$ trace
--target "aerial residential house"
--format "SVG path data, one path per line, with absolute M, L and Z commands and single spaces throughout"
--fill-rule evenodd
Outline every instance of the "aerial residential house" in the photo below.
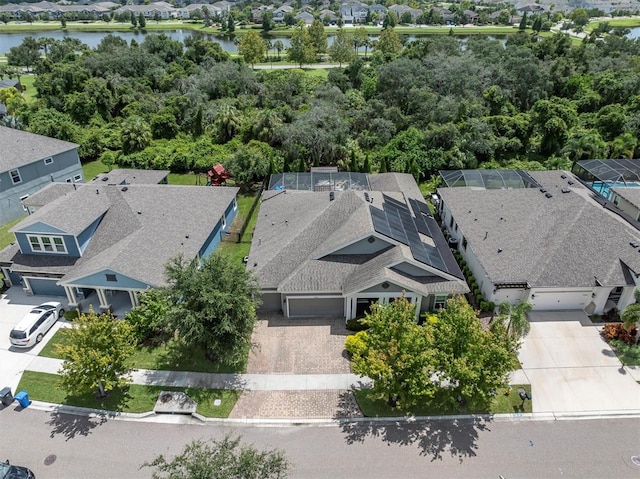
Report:
M 403 15 L 408 11 L 411 16 L 412 22 L 415 22 L 419 16 L 423 14 L 422 10 L 412 8 L 408 6 L 404 5 L 395 4 L 390 6 L 388 10 L 394 12 L 398 18 L 398 20 L 401 20 Z
M 177 17 L 183 19 L 187 19 L 191 18 L 196 11 L 200 13 L 204 17 L 205 8 L 211 16 L 213 16 L 221 14 L 222 10 L 219 8 L 209 4 L 195 3 L 181 7 L 177 11 Z
M 342 19 L 345 24 L 365 23 L 368 11 L 368 7 L 366 4 L 356 1 L 348 2 L 340 4 L 340 15 Z
M 442 7 L 433 7 L 432 9 L 435 13 L 439 13 L 442 17 L 445 24 L 450 23 L 454 21 L 454 15 L 449 9 Z
M 294 17 L 296 21 L 300 21 L 300 20 L 304 21 L 305 24 L 309 25 L 313 22 L 315 18 L 314 15 L 306 11 L 303 11 L 298 14 Z
M 165 285 L 164 266 L 172 258 L 182 254 L 186 260 L 206 258 L 216 249 L 237 213 L 237 188 L 182 186 L 154 184 L 167 173 L 162 172 L 142 178 L 141 173 L 123 174 L 112 183 L 110 177 L 82 185 L 53 184 L 33 201 L 34 212 L 11 229 L 17 241 L 0 252 L 0 267 L 7 283 L 14 286 L 21 285 L 27 294 L 66 296 L 69 307 L 87 310 L 89 303 L 102 310 L 113 310 L 120 315 L 139 304 L 138 292 Z M 137 183 L 121 182 L 123 178 L 133 180 L 135 176 Z
M 319 16 L 320 20 L 327 23 L 332 24 L 332 25 L 337 23 L 338 17 L 333 11 L 328 9 L 324 9 L 319 12 Z
M 431 214 L 412 175 L 393 173 L 372 175 L 346 172 L 313 172 L 272 175 L 268 191 L 264 193 L 246 267 L 256 274 L 262 291 L 262 311 L 282 311 L 286 317 L 299 318 L 318 316 L 337 316 L 347 319 L 363 316 L 375 302 L 386 304 L 403 295 L 416 305 L 417 313 L 444 307 L 447 298 L 454 294 L 467 293 L 468 288 L 436 221 Z
M 293 7 L 292 7 L 288 5 L 284 5 L 274 10 L 273 15 L 273 21 L 277 23 L 281 23 L 284 22 L 285 13 L 286 14 L 293 11 Z
M 77 151 L 78 145 L 63 141 L 10 128 L 0 126 L 0 144 L 2 148 L 0 152 L 0 224 L 5 224 L 27 214 L 26 209 L 22 201 L 52 182 L 64 182 L 75 183 L 84 182 L 84 177 Z
M 22 85 L 18 79 L 6 78 L 7 79 L 0 80 L 0 89 L 9 88 L 14 88 L 18 90 L 19 92 L 23 92 L 23 88 Z
M 116 14 L 129 13 L 136 16 L 142 14 L 147 19 L 151 20 L 158 16 L 164 20 L 176 17 L 178 14 L 179 10 L 174 8 L 171 4 L 163 1 L 153 3 L 137 5 L 126 5 L 119 8 L 115 11 Z
M 438 189 L 441 220 L 472 272 L 485 298 L 497 304 L 505 300 L 513 304 L 520 301 L 529 302 L 535 310 L 582 310 L 590 314 L 601 314 L 615 308 L 621 310 L 635 301 L 634 292 L 640 282 L 640 232 L 619 215 L 594 199 L 593 191 L 584 185 L 572 173 L 560 171 L 459 170 L 440 172 L 446 186 Z

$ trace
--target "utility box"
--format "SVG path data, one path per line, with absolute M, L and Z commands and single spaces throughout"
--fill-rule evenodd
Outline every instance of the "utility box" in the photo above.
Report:
M 12 394 L 11 388 L 7 387 L 6 387 L 0 390 L 0 400 L 4 406 L 9 406 L 14 400 L 14 398 Z
M 15 399 L 19 404 L 22 408 L 27 408 L 31 403 L 30 399 L 29 399 L 27 391 L 22 391 L 18 392 L 15 396 Z

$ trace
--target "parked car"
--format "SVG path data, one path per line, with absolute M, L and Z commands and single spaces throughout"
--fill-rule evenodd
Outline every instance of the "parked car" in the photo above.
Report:
M 18 466 L 11 465 L 8 460 L 4 463 L 0 463 L 0 479 L 35 479 L 34 473 L 26 467 Z
M 31 310 L 10 332 L 10 341 L 13 346 L 24 348 L 31 347 L 41 341 L 47 332 L 64 313 L 61 303 L 55 302 L 47 302 Z

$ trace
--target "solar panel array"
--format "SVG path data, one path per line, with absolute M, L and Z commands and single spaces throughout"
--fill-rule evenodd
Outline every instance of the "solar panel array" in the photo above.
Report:
M 400 202 L 388 196 L 383 194 L 384 203 L 382 209 L 369 205 L 375 231 L 408 246 L 414 259 L 418 261 L 459 277 L 462 276 L 455 261 L 445 261 L 438 248 L 449 248 L 444 237 L 436 231 L 438 227 L 437 223 L 430 214 L 427 205 L 415 200 L 409 200 L 413 215 L 405 203 Z M 420 234 L 430 237 L 434 241 L 435 247 L 421 240 Z

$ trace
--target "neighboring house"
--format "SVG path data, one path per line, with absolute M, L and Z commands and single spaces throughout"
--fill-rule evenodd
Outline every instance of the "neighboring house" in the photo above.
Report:
M 479 14 L 474 11 L 466 9 L 462 12 L 467 20 L 468 23 L 477 23 L 479 16 Z
M 21 83 L 18 79 L 13 79 L 10 78 L 6 79 L 0 80 L 0 89 L 9 88 L 14 88 L 20 92 L 23 92 L 23 87 Z
M 100 173 L 92 179 L 92 182 L 96 182 L 111 185 L 150 184 L 168 184 L 168 178 L 169 170 L 155 170 L 133 169 L 114 169 L 107 173 Z
M 433 7 L 432 11 L 439 13 L 442 17 L 445 23 L 448 23 L 453 22 L 454 18 L 454 14 L 448 9 L 443 7 Z
M 256 274 L 262 290 L 262 311 L 282 311 L 286 317 L 338 316 L 348 319 L 362 316 L 376 301 L 385 304 L 404 294 L 417 308 L 417 313 L 443 307 L 449 296 L 468 292 L 468 288 L 437 223 L 431 214 L 413 177 L 407 174 L 391 173 L 372 175 L 340 172 L 272 175 L 270 189 L 264 193 L 249 255 L 247 267 Z
M 324 22 L 326 19 L 330 24 L 334 24 L 337 22 L 338 18 L 336 14 L 331 10 L 327 9 L 326 9 L 319 11 L 319 16 L 320 20 Z
M 0 5 L 0 13 L 8 13 L 12 20 L 19 20 L 25 17 L 27 13 L 36 18 L 47 17 L 50 19 L 58 19 L 67 13 L 81 15 L 87 18 L 98 19 L 104 14 L 121 5 L 111 2 L 100 2 L 92 4 L 58 4 L 45 1 L 40 2 L 30 3 Z
M 213 16 L 221 14 L 222 10 L 212 5 L 206 4 L 198 3 L 196 4 L 191 4 L 178 9 L 177 13 L 177 17 L 183 19 L 189 19 L 194 11 L 200 11 L 204 17 L 204 11 L 205 7 L 211 16 Z
M 301 20 L 305 22 L 305 24 L 309 25 L 313 22 L 315 18 L 313 14 L 309 13 L 310 12 L 303 11 L 294 17 L 296 21 L 300 21 Z
M 216 248 L 226 233 L 237 212 L 237 188 L 183 186 L 144 184 L 112 185 L 98 180 L 85 185 L 55 185 L 40 198 L 41 207 L 11 229 L 16 238 L 16 243 L 0 251 L 0 268 L 11 285 L 21 284 L 26 293 L 66 296 L 70 308 L 85 307 L 88 301 L 97 301 L 101 310 L 111 309 L 116 304 L 127 310 L 139 304 L 138 293 L 147 289 L 166 285 L 165 264 L 180 253 L 186 259 L 207 258 Z
M 178 15 L 179 9 L 175 9 L 171 4 L 161 1 L 162 2 L 157 2 L 146 5 L 126 5 L 114 11 L 116 14 L 129 13 L 136 16 L 142 14 L 147 19 L 153 20 L 157 13 L 161 19 L 175 18 Z
M 529 4 L 531 5 L 527 5 L 517 8 L 517 11 L 521 14 L 527 13 L 528 14 L 540 14 L 545 12 L 545 10 L 541 5 L 533 4 Z
M 83 172 L 77 151 L 78 145 L 64 141 L 10 128 L 0 126 L 0 188 L 0 224 L 3 225 L 26 214 L 26 210 L 22 201 L 52 182 L 84 182 Z
M 493 170 L 464 170 L 440 173 L 449 187 L 438 188 L 441 219 L 471 270 L 485 298 L 497 304 L 505 300 L 513 304 L 519 301 L 530 302 L 534 310 L 583 310 L 590 314 L 600 314 L 614 308 L 621 310 L 635 301 L 634 294 L 640 274 L 639 232 L 620 217 L 594 200 L 591 191 L 570 173 L 561 171 L 530 172 Z
M 356 1 L 351 2 L 347 2 L 340 5 L 340 14 L 345 24 L 365 23 L 368 11 L 368 7 L 366 4 Z
M 293 7 L 286 5 L 284 5 L 274 10 L 273 15 L 273 21 L 279 23 L 285 22 L 284 21 L 285 14 L 293 11 Z
M 388 11 L 393 11 L 396 15 L 399 21 L 401 20 L 404 13 L 409 12 L 411 16 L 413 22 L 415 22 L 418 17 L 423 14 L 422 10 L 412 8 L 405 5 L 400 5 L 396 4 L 389 7 Z

